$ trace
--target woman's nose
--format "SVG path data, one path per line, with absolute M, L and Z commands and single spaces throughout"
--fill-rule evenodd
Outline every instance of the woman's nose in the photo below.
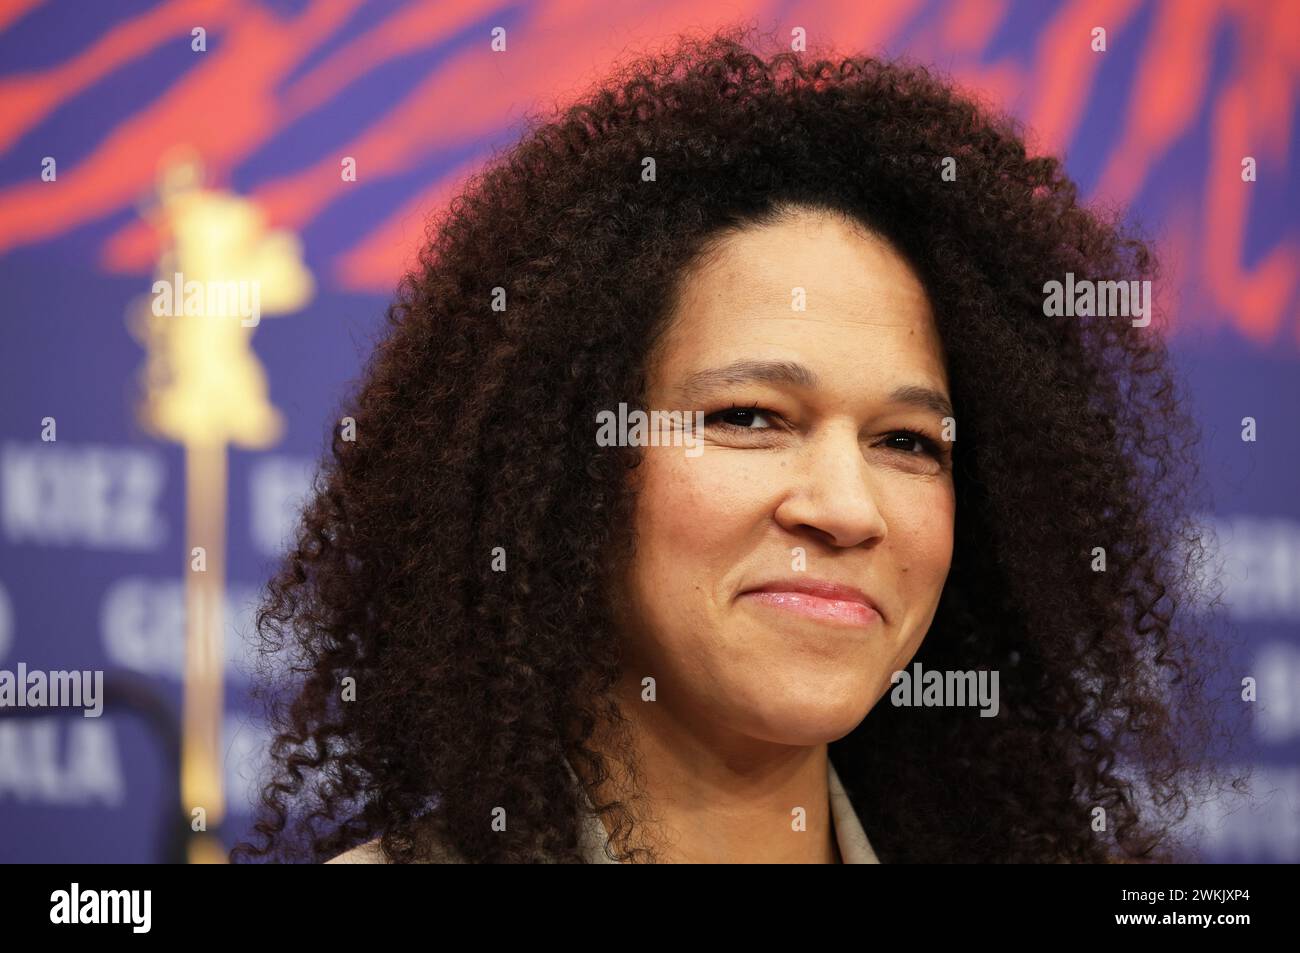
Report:
M 838 547 L 852 547 L 885 537 L 886 526 L 873 485 L 873 475 L 864 457 L 856 431 L 845 427 L 810 441 L 798 451 L 798 463 L 790 468 L 790 485 L 775 514 L 779 524 L 795 534 L 812 532 L 825 541 Z

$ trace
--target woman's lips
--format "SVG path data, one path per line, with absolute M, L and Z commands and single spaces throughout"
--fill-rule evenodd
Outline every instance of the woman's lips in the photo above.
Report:
M 782 588 L 778 584 L 742 593 L 739 598 L 752 603 L 822 621 L 844 625 L 865 627 L 883 620 L 880 614 L 864 597 L 836 592 L 829 594 Z

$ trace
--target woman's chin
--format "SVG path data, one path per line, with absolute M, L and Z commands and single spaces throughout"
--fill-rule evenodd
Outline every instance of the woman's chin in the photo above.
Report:
M 811 696 L 782 700 L 780 704 L 765 705 L 761 712 L 751 712 L 748 720 L 752 725 L 748 733 L 773 743 L 795 746 L 812 746 L 829 743 L 845 736 L 860 724 L 871 708 L 864 695 L 838 700 L 824 696 Z

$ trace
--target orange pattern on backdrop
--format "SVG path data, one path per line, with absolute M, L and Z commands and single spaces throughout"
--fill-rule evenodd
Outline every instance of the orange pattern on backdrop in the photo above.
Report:
M 0 77 L 0 149 L 11 149 L 64 104 L 166 44 L 189 43 L 191 27 L 200 23 L 217 42 L 148 103 L 123 118 L 72 167 L 60 170 L 61 189 L 51 191 L 35 177 L 0 188 L 0 253 L 48 241 L 136 204 L 157 176 L 156 161 L 179 142 L 200 152 L 216 184 L 293 122 L 340 107 L 338 99 L 388 61 L 436 50 L 409 89 L 388 99 L 325 155 L 253 185 L 248 194 L 273 224 L 310 237 L 313 223 L 359 188 L 400 184 L 406 191 L 396 208 L 358 232 L 319 269 L 324 282 L 337 288 L 387 294 L 414 257 L 425 220 L 528 112 L 561 102 L 597 79 L 608 64 L 680 32 L 698 32 L 742 18 L 783 31 L 796 24 L 846 50 L 888 50 L 936 64 L 992 104 L 1024 119 L 1038 151 L 1100 153 L 1099 175 L 1089 197 L 1110 204 L 1135 202 L 1172 227 L 1159 237 L 1177 268 L 1182 300 L 1200 308 L 1176 321 L 1226 322 L 1260 345 L 1300 330 L 1295 314 L 1300 270 L 1300 238 L 1293 225 L 1247 256 L 1247 240 L 1265 178 L 1276 191 L 1291 173 L 1300 70 L 1300 20 L 1294 4 L 1235 0 L 1066 0 L 1042 14 L 1033 34 L 1009 52 L 995 38 L 1026 7 L 1001 0 L 825 1 L 789 5 L 740 0 L 703 7 L 687 0 L 650 4 L 558 0 L 521 6 L 472 0 L 418 2 L 372 10 L 363 0 L 315 0 L 286 15 L 253 0 L 168 0 L 121 20 L 92 42 L 49 68 Z M 1099 24 L 1108 30 L 1108 54 L 1138 64 L 1105 143 L 1077 141 L 1112 64 L 1091 49 L 1088 34 Z M 162 240 L 144 217 L 135 217 L 101 242 L 97 266 L 113 273 L 148 275 Z M 1207 143 L 1197 168 L 1178 162 L 1179 187 L 1161 189 L 1161 167 L 1197 137 Z M 39 4 L 12 0 L 0 7 L 0 30 Z M 509 55 L 489 52 L 490 29 L 499 23 L 508 27 Z M 342 156 L 357 156 L 360 182 L 342 182 L 338 164 Z M 1245 155 L 1257 159 L 1261 183 L 1243 184 L 1239 171 Z M 1221 79 L 1210 73 L 1219 47 L 1228 49 Z

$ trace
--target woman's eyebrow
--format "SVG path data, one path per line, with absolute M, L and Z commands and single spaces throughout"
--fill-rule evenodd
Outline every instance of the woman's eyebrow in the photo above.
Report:
M 721 367 L 708 369 L 692 373 L 681 386 L 681 392 L 688 402 L 693 403 L 711 389 L 720 386 L 733 386 L 748 383 L 784 384 L 806 389 L 818 387 L 818 378 L 810 369 L 796 362 L 784 361 L 739 360 Z
M 914 405 L 933 412 L 941 417 L 954 417 L 952 406 L 946 395 L 939 391 L 929 387 L 920 385 L 906 385 L 895 389 L 889 396 L 890 402 Z
M 691 374 L 681 386 L 681 392 L 689 403 L 696 403 L 711 389 L 720 386 L 733 386 L 749 383 L 784 384 L 805 389 L 814 389 L 820 384 L 816 374 L 804 365 L 788 361 L 739 360 L 721 367 L 703 370 Z M 903 385 L 890 392 L 887 400 L 892 403 L 914 405 L 933 412 L 942 417 L 954 417 L 950 401 L 944 393 L 925 385 Z

